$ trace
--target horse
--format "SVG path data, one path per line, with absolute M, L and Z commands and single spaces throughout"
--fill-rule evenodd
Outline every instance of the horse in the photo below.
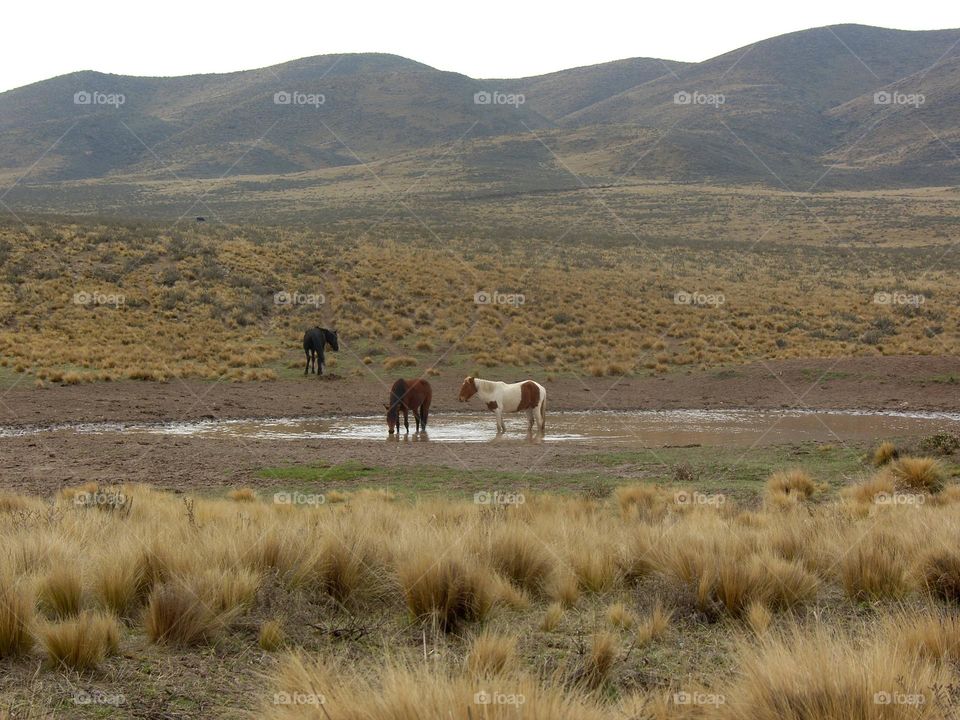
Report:
M 527 380 L 511 384 L 472 377 L 467 377 L 460 388 L 459 397 L 460 402 L 467 402 L 476 394 L 488 409 L 495 412 L 498 434 L 506 431 L 502 416 L 504 412 L 513 413 L 526 410 L 529 424 L 527 432 L 532 432 L 535 419 L 541 436 L 544 431 L 545 423 L 546 389 L 535 381 Z
M 414 380 L 397 379 L 390 390 L 390 403 L 384 405 L 387 412 L 386 416 L 389 434 L 393 435 L 395 427 L 399 433 L 399 414 L 402 409 L 406 432 L 409 433 L 408 410 L 413 412 L 416 424 L 416 432 L 426 432 L 427 420 L 432 399 L 432 388 L 428 381 L 420 379 Z
M 318 375 L 322 375 L 325 362 L 324 353 L 325 345 L 329 344 L 334 351 L 339 351 L 338 337 L 336 332 L 317 326 L 306 331 L 303 340 L 303 346 L 306 356 L 305 377 L 312 368 Z

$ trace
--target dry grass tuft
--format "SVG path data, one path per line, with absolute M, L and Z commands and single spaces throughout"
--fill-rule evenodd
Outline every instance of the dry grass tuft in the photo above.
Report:
M 615 627 L 623 629 L 628 629 L 633 627 L 636 623 L 636 617 L 623 602 L 618 602 L 609 606 L 606 613 L 606 617 L 608 622 Z
M 558 626 L 562 619 L 564 614 L 564 608 L 562 604 L 554 602 L 547 607 L 540 625 L 541 630 L 547 632 L 551 632 Z
M 82 583 L 79 573 L 74 569 L 61 564 L 52 569 L 41 582 L 38 589 L 38 598 L 44 610 L 53 618 L 62 619 L 74 616 L 80 612 L 82 597 Z
M 157 587 L 151 594 L 147 605 L 144 623 L 147 636 L 152 642 L 186 647 L 210 641 L 222 628 L 222 621 L 208 604 L 201 598 L 196 589 L 183 582 L 173 582 Z
M 823 491 L 824 487 L 813 480 L 807 472 L 798 468 L 774 472 L 768 479 L 765 486 L 767 500 L 776 503 L 783 503 L 789 501 L 804 501 Z
M 637 631 L 637 644 L 642 647 L 663 636 L 668 628 L 672 618 L 672 612 L 665 610 L 661 602 L 658 600 L 649 614 L 641 622 Z
M 835 720 L 839 718 L 857 718 L 861 720 L 923 720 L 941 717 L 933 700 L 934 687 L 944 685 L 949 675 L 935 666 L 879 641 L 857 641 L 820 625 L 804 631 L 794 628 L 783 636 L 764 640 L 757 646 L 745 644 L 741 647 L 739 660 L 740 678 L 725 696 L 726 702 L 720 708 L 721 718 L 750 718 L 754 720 Z M 917 702 L 890 702 L 887 698 L 916 695 Z
M 844 555 L 839 569 L 842 586 L 850 598 L 860 600 L 902 596 L 909 588 L 904 552 L 896 536 L 886 532 L 874 532 L 864 538 L 851 550 Z
M 399 579 L 408 609 L 416 619 L 433 619 L 442 630 L 450 632 L 457 629 L 465 623 L 483 620 L 489 611 L 495 596 L 491 577 L 465 561 L 451 558 L 436 559 L 438 554 L 422 549 L 402 559 L 398 568 Z
M 932 595 L 945 601 L 953 603 L 960 603 L 960 552 L 952 548 L 944 548 L 928 550 L 920 560 L 918 568 L 922 585 Z
M 767 606 L 760 602 L 752 602 L 748 607 L 745 616 L 747 624 L 756 635 L 762 635 L 767 631 L 773 620 L 773 616 Z
M 479 677 L 489 677 L 501 674 L 512 667 L 516 659 L 517 638 L 497 634 L 485 631 L 472 640 L 467 659 L 467 668 L 470 673 Z
M 517 524 L 512 523 L 495 532 L 490 540 L 489 552 L 492 565 L 520 587 L 534 593 L 543 592 L 554 570 L 554 558 L 542 542 L 529 530 Z
M 227 494 L 228 499 L 239 502 L 252 502 L 257 500 L 258 498 L 257 492 L 251 488 L 245 487 L 243 488 L 239 488 L 231 489 Z
M 4 574 L 0 572 L 0 659 L 21 656 L 30 650 L 34 642 L 31 630 L 34 620 L 34 600 L 25 587 L 14 585 Z
M 278 619 L 272 619 L 264 622 L 261 626 L 258 635 L 258 645 L 264 650 L 268 652 L 274 652 L 280 649 L 286 645 L 287 638 L 283 628 L 283 622 Z
M 875 466 L 879 467 L 885 465 L 898 457 L 899 453 L 896 447 L 892 442 L 884 441 L 875 449 L 872 455 L 872 461 Z
M 583 658 L 583 665 L 579 672 L 578 680 L 591 689 L 599 688 L 608 682 L 614 669 L 619 651 L 619 642 L 616 635 L 606 632 L 600 632 L 592 636 Z
M 47 654 L 48 661 L 55 667 L 63 667 L 78 671 L 96 668 L 108 653 L 114 653 L 118 650 L 120 629 L 116 617 L 110 614 L 87 611 L 69 620 L 44 627 L 41 632 L 41 639 Z
M 938 459 L 927 457 L 903 457 L 890 464 L 890 471 L 898 488 L 909 490 L 933 493 L 939 492 L 943 487 L 945 480 L 945 469 Z

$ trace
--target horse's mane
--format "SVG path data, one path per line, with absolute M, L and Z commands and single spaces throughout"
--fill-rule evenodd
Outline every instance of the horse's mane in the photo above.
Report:
M 494 384 L 494 381 L 486 380 L 474 377 L 474 382 L 477 387 L 478 391 L 480 390 L 481 386 L 487 388 Z
M 389 413 L 393 413 L 397 412 L 407 389 L 406 381 L 403 379 L 398 379 L 391 388 Z

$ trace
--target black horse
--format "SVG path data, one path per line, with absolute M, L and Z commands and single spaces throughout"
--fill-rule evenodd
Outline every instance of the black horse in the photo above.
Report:
M 339 350 L 337 332 L 317 326 L 306 331 L 303 341 L 303 346 L 306 356 L 306 365 L 304 374 L 307 375 L 311 369 L 311 362 L 313 362 L 313 369 L 318 375 L 322 375 L 325 362 L 324 355 L 325 345 L 329 344 L 334 352 Z

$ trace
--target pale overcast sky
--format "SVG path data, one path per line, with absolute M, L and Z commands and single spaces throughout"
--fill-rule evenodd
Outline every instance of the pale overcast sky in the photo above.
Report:
M 851 22 L 904 29 L 939 29 L 960 27 L 960 3 L 940 0 L 889 3 L 872 0 L 807 0 L 795 4 L 766 1 L 659 2 L 595 0 L 587 3 L 488 1 L 465 3 L 450 0 L 361 2 L 290 2 L 283 0 L 255 4 L 173 0 L 149 3 L 92 0 L 85 2 L 10 2 L 3 8 L 4 39 L 0 47 L 0 91 L 81 69 L 133 75 L 175 75 L 256 68 L 306 56 L 342 52 L 390 52 L 440 68 L 483 78 L 524 76 L 622 58 L 644 56 L 699 61 L 767 37 L 810 27 Z

